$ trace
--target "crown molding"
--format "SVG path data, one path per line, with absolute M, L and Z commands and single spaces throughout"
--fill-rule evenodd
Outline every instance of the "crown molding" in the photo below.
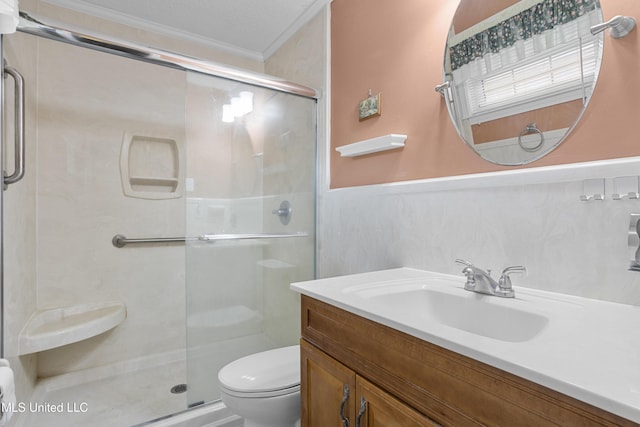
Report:
M 315 0 L 292 25 L 289 26 L 262 54 L 265 60 L 272 56 L 280 48 L 292 37 L 310 21 L 326 6 L 330 4 L 332 0 Z
M 126 14 L 114 11 L 110 9 L 86 3 L 80 0 L 40 0 L 46 3 L 83 13 L 120 24 L 189 42 L 199 44 L 211 48 L 256 61 L 264 62 L 265 58 L 264 53 L 247 49 L 241 48 L 204 37 L 185 31 L 180 30 Z M 319 2 L 327 0 L 316 0 Z

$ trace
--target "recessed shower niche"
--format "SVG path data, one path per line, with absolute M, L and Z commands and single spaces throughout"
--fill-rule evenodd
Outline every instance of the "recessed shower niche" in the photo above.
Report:
M 180 140 L 153 132 L 136 132 L 126 131 L 124 135 L 121 151 L 120 166 L 123 189 L 126 196 L 147 199 L 167 199 L 182 197 L 184 177 L 183 157 L 183 147 Z

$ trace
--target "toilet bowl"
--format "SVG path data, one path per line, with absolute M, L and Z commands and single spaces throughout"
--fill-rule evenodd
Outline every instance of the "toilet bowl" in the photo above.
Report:
M 300 413 L 300 349 L 297 345 L 253 354 L 236 360 L 226 365 L 219 371 L 218 376 L 222 401 L 232 412 L 244 418 L 244 427 L 293 427 L 299 425 Z

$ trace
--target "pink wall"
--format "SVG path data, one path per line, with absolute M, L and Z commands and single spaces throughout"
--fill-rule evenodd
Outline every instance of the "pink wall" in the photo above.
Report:
M 512 169 L 491 164 L 481 159 L 461 141 L 451 123 L 443 100 L 434 90 L 434 86 L 442 82 L 442 63 L 447 30 L 459 2 L 447 0 L 405 0 L 394 2 L 383 0 L 334 0 L 332 4 L 331 38 L 332 58 L 331 157 L 331 187 L 334 188 Z M 569 137 L 555 151 L 526 167 L 533 167 L 640 155 L 640 131 L 635 127 L 640 120 L 640 35 L 637 28 L 624 39 L 614 40 L 606 34 L 602 67 L 594 95 L 580 122 Z M 352 158 L 341 158 L 335 147 L 390 133 L 408 134 L 406 146 L 401 149 Z M 605 20 L 620 14 L 633 16 L 640 21 L 640 0 L 601 0 Z M 382 92 L 381 116 L 362 121 L 358 120 L 358 102 L 366 97 L 369 89 L 374 93 Z

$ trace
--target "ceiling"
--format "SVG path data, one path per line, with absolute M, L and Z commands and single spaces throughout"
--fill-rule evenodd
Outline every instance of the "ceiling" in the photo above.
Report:
M 125 24 L 203 43 L 240 55 L 260 60 L 266 59 L 297 31 L 320 11 L 331 0 L 43 0 L 47 2 Z

